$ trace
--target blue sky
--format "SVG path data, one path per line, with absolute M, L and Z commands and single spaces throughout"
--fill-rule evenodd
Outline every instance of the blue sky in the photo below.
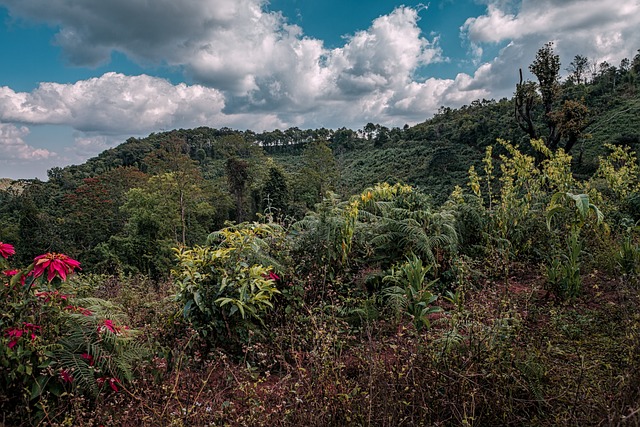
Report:
M 154 131 L 201 126 L 238 128 L 259 131 L 292 127 L 362 128 L 367 121 L 392 126 L 420 123 L 434 114 L 440 106 L 458 107 L 480 98 L 499 98 L 512 95 L 519 67 L 526 69 L 538 48 L 548 41 L 553 41 L 565 67 L 576 54 L 617 65 L 622 58 L 632 58 L 640 46 L 640 0 L 619 0 L 614 8 L 600 0 L 434 0 L 430 2 L 379 0 L 186 0 L 179 2 L 172 0 L 0 0 L 0 177 L 45 179 L 47 168 L 79 163 L 133 136 L 145 136 Z

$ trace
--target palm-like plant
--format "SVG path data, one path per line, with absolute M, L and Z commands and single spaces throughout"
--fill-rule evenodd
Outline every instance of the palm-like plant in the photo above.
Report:
M 588 194 L 575 194 L 567 192 L 557 192 L 552 197 L 546 212 L 548 230 L 551 230 L 552 218 L 561 213 L 566 213 L 573 217 L 570 221 L 570 230 L 568 235 L 566 252 L 560 254 L 560 259 L 556 258 L 547 269 L 548 289 L 563 297 L 573 298 L 579 295 L 581 289 L 580 264 L 580 258 L 582 251 L 582 241 L 580 233 L 592 211 L 595 216 L 597 226 L 603 222 L 603 214 L 590 200 Z M 564 203 L 575 203 L 575 210 L 568 208 Z
M 415 254 L 426 260 L 437 269 L 442 259 L 438 259 L 445 253 L 450 253 L 455 251 L 458 241 L 454 215 L 446 210 L 436 212 L 432 211 L 426 196 L 417 191 L 399 194 L 390 200 L 376 201 L 364 207 L 360 212 L 360 216 L 363 221 L 373 223 L 375 230 L 375 236 L 370 242 L 391 263 L 410 254 Z
M 68 313 L 64 322 L 65 332 L 62 338 L 52 349 L 55 356 L 57 368 L 69 374 L 76 386 L 83 391 L 95 396 L 99 390 L 109 385 L 115 390 L 121 385 L 133 379 L 135 366 L 148 355 L 148 349 L 136 338 L 140 332 L 121 326 L 127 317 L 120 310 L 110 302 L 95 298 L 87 298 L 73 301 L 77 304 L 84 307 L 85 313 Z M 86 315 L 89 311 L 93 315 Z
M 437 300 L 438 296 L 433 294 L 430 289 L 437 280 L 427 282 L 426 277 L 431 268 L 431 264 L 424 266 L 421 259 L 412 253 L 404 263 L 392 268 L 389 274 L 383 278 L 383 282 L 391 285 L 382 291 L 383 298 L 394 312 L 397 322 L 405 313 L 411 316 L 417 329 L 430 326 L 429 315 L 440 312 L 442 308 L 430 305 Z

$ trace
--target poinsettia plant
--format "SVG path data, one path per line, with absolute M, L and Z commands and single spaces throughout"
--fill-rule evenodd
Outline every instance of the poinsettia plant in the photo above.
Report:
M 27 415 L 32 416 L 43 415 L 45 406 L 65 392 L 72 392 L 95 396 L 103 392 L 118 392 L 133 376 L 133 363 L 144 355 L 144 349 L 134 340 L 137 332 L 127 327 L 125 317 L 111 304 L 95 298 L 85 299 L 77 298 L 67 283 L 68 278 L 81 269 L 80 263 L 64 254 L 51 252 L 37 256 L 29 266 L 23 269 L 12 268 L 10 261 L 16 250 L 11 244 L 0 242 L 0 298 L 4 306 L 0 316 L 0 406 L 24 407 Z

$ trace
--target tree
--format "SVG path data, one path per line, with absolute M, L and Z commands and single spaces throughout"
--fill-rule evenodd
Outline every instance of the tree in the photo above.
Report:
M 514 101 L 516 121 L 523 131 L 524 131 L 529 135 L 531 139 L 538 139 L 537 131 L 533 121 L 533 111 L 535 106 L 539 99 L 536 89 L 536 83 L 529 81 L 523 82 L 522 71 L 520 69 L 520 82 L 517 86 Z
M 638 49 L 638 52 L 634 57 L 631 63 L 630 67 L 633 72 L 637 75 L 640 75 L 640 49 Z
M 543 107 L 547 115 L 551 112 L 554 104 L 560 93 L 559 76 L 560 65 L 559 56 L 553 51 L 553 42 L 549 42 L 539 49 L 533 62 L 529 67 L 530 71 L 538 78 L 539 84 L 538 88 L 541 94 Z
M 230 157 L 225 164 L 226 173 L 230 191 L 235 198 L 236 214 L 236 220 L 239 224 L 245 220 L 245 199 L 250 176 L 249 165 L 248 161 L 235 157 Z
M 265 212 L 272 215 L 279 220 L 283 219 L 287 212 L 290 197 L 289 194 L 289 190 L 284 173 L 280 167 L 274 165 L 269 168 L 269 176 L 262 189 L 264 209 Z
M 554 151 L 561 147 L 568 153 L 590 123 L 589 111 L 583 101 L 573 99 L 561 100 L 562 90 L 559 77 L 560 63 L 559 56 L 553 51 L 553 42 L 549 42 L 537 51 L 536 57 L 528 69 L 537 77 L 538 83 L 523 81 L 522 70 L 520 70 L 520 82 L 516 85 L 515 102 L 515 117 L 518 124 L 532 139 L 538 139 L 542 134 L 537 129 L 536 111 L 542 109 L 542 121 L 546 127 L 545 146 Z M 579 68 L 580 79 L 588 63 L 585 58 L 578 55 L 574 60 L 573 66 Z M 564 138 L 566 144 L 559 145 Z
M 327 145 L 325 141 L 315 141 L 307 146 L 304 151 L 302 157 L 303 167 L 298 171 L 298 176 L 295 182 L 295 192 L 294 196 L 297 200 L 302 201 L 308 209 L 320 201 L 327 191 L 333 190 L 338 179 L 338 170 L 332 150 Z
M 574 81 L 578 85 L 586 82 L 586 75 L 589 68 L 589 61 L 587 57 L 579 55 L 575 55 L 574 59 L 566 70 L 570 73 L 570 79 Z
M 181 243 L 186 246 L 188 204 L 196 189 L 200 191 L 204 186 L 205 182 L 197 166 L 197 163 L 191 159 L 187 153 L 189 148 L 185 141 L 174 137 L 168 141 L 161 144 L 160 149 L 155 150 L 145 157 L 144 162 L 148 165 L 150 172 L 158 174 L 167 173 L 172 174 L 175 183 L 176 199 L 179 207 L 181 226 Z
M 570 152 L 572 148 L 583 134 L 583 131 L 590 125 L 590 116 L 589 111 L 585 104 L 580 101 L 568 100 L 563 103 L 561 110 L 557 112 L 556 122 L 559 124 L 560 136 L 566 140 L 564 147 L 565 152 Z

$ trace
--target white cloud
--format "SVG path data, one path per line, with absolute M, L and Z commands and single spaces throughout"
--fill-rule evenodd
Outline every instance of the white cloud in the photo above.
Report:
M 461 29 L 473 43 L 495 43 L 507 41 L 523 41 L 543 39 L 549 40 L 557 40 L 560 53 L 581 50 L 574 53 L 598 59 L 609 57 L 619 60 L 626 56 L 633 56 L 634 50 L 640 43 L 640 33 L 636 30 L 640 24 L 640 2 L 636 0 L 620 0 L 613 4 L 599 0 L 523 0 L 519 10 L 514 11 L 512 6 L 504 2 L 489 2 L 486 15 L 469 18 Z
M 29 129 L 24 126 L 17 126 L 13 124 L 0 123 L 0 161 L 35 161 L 55 157 L 57 154 L 45 149 L 32 147 L 27 144 L 24 139 L 29 133 Z
M 255 33 L 260 33 L 260 27 L 270 27 L 271 21 L 279 19 L 279 14 L 262 12 L 266 0 L 189 0 L 178 2 L 171 0 L 142 1 L 138 0 L 84 0 L 80 2 L 73 0 L 48 0 L 44 8 L 41 0 L 2 0 L 0 4 L 6 5 L 13 15 L 43 22 L 59 27 L 56 41 L 63 49 L 69 60 L 76 65 L 94 65 L 107 62 L 111 51 L 119 50 L 141 61 L 183 63 L 182 58 L 192 56 L 194 51 L 207 49 L 212 42 L 222 42 L 226 35 L 241 34 L 246 30 L 256 28 Z
M 71 84 L 43 83 L 31 93 L 15 92 L 7 87 L 0 88 L 0 120 L 29 124 L 63 124 L 88 134 L 140 134 L 166 128 L 199 126 L 235 126 L 260 130 L 294 125 L 339 127 L 360 125 L 365 121 L 400 124 L 422 120 L 450 100 L 470 102 L 477 92 L 465 92 L 452 80 L 430 79 L 423 82 L 414 81 L 417 67 L 444 60 L 436 36 L 426 40 L 418 26 L 418 10 L 402 6 L 374 20 L 369 28 L 347 37 L 343 47 L 331 50 L 324 49 L 322 41 L 303 36 L 300 27 L 287 24 L 281 14 L 263 12 L 263 1 L 253 0 L 190 3 L 178 12 L 167 3 L 167 11 L 161 11 L 164 0 L 151 11 L 139 9 L 142 3 L 119 0 L 112 2 L 87 1 L 77 4 L 68 0 L 52 0 L 47 14 L 42 13 L 35 0 L 0 0 L 11 7 L 12 13 L 60 25 L 59 42 L 69 57 L 96 61 L 112 50 L 119 50 L 135 58 L 179 65 L 201 85 L 172 84 L 165 80 L 145 75 L 129 76 L 113 73 Z M 114 14 L 145 14 L 143 21 L 130 28 L 129 18 L 118 20 Z M 155 20 L 168 19 L 173 25 L 159 24 Z M 423 96 L 443 96 L 424 101 Z
M 74 137 L 73 145 L 65 148 L 67 155 L 80 160 L 95 156 L 100 153 L 122 142 L 121 138 L 117 137 L 102 135 L 97 135 L 93 136 L 88 134 L 81 133 L 77 133 Z
M 217 90 L 197 85 L 189 86 L 185 84 L 174 85 L 166 80 L 145 75 L 137 76 L 127 76 L 116 73 L 107 73 L 100 77 L 76 82 L 72 84 L 42 83 L 31 93 L 15 92 L 7 87 L 0 87 L 0 121 L 30 124 L 64 124 L 85 132 L 94 131 L 117 134 L 146 132 L 164 128 L 202 125 L 216 119 L 224 106 L 223 95 Z
M 619 0 L 615 5 L 598 0 L 523 0 L 519 3 L 506 0 L 488 0 L 486 14 L 468 19 L 460 29 L 464 39 L 469 41 L 472 47 L 504 45 L 496 57 L 478 67 L 468 88 L 473 89 L 483 88 L 495 98 L 512 95 L 518 80 L 518 69 L 522 69 L 526 78 L 531 78 L 528 67 L 534 59 L 537 50 L 549 41 L 554 41 L 554 50 L 560 57 L 562 65 L 561 74 L 576 55 L 585 56 L 595 63 L 606 61 L 616 66 L 622 58 L 633 58 L 640 43 L 640 2 L 636 0 Z

